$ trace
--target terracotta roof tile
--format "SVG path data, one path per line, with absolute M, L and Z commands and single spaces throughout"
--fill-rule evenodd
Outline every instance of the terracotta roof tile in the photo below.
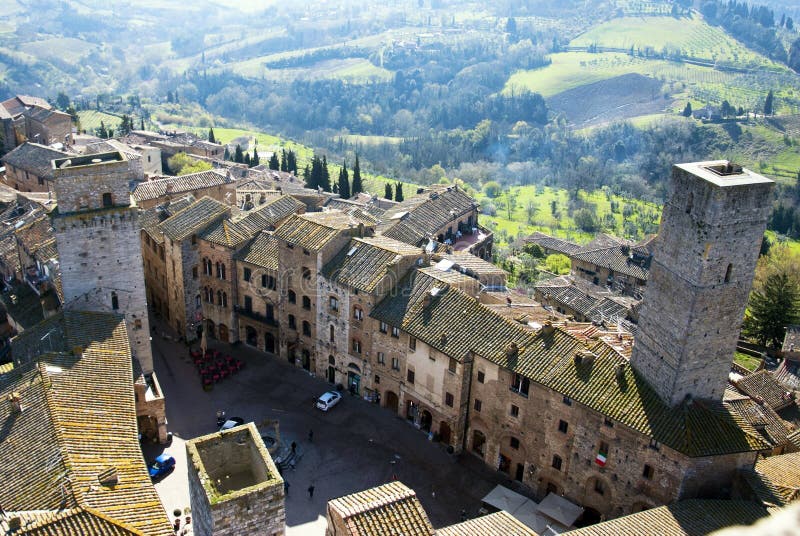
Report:
M 242 262 L 253 264 L 259 267 L 274 271 L 278 271 L 278 240 L 273 237 L 272 234 L 264 232 L 258 235 L 234 255 L 234 258 Z
M 657 534 L 661 536 L 701 536 L 732 525 L 749 525 L 768 515 L 767 511 L 755 503 L 746 501 L 705 500 L 695 499 L 680 501 L 671 505 L 655 508 L 565 533 L 570 536 L 640 536 L 644 534 Z
M 382 235 L 414 245 L 422 245 L 429 233 L 433 233 L 464 214 L 475 209 L 476 205 L 475 201 L 461 189 L 451 187 L 446 189 L 429 192 L 409 198 L 388 210 L 384 213 L 379 231 Z
M 409 536 L 433 536 L 434 530 L 425 512 L 414 491 L 399 482 L 392 482 L 378 487 L 328 501 L 328 508 L 342 517 L 348 534 L 361 536 L 382 535 Z
M 736 387 L 746 394 L 758 400 L 763 401 L 776 411 L 794 404 L 794 400 L 790 392 L 783 388 L 772 373 L 766 370 L 760 371 L 746 375 L 735 383 Z
M 380 282 L 392 273 L 392 268 L 402 257 L 415 256 L 422 258 L 423 249 L 381 236 L 369 238 L 354 238 L 322 269 L 325 277 L 342 285 L 370 293 L 374 291 Z
M 327 212 L 317 212 L 291 216 L 275 229 L 275 237 L 291 244 L 310 250 L 319 250 L 344 231 L 357 228 L 360 223 L 370 228 L 370 223 L 339 211 L 331 211 Z
M 744 478 L 755 494 L 765 507 L 781 507 L 800 498 L 800 451 L 795 453 L 772 456 L 758 460 L 753 469 L 743 471 Z
M 37 176 L 47 179 L 53 179 L 52 161 L 69 156 L 69 154 L 64 152 L 55 150 L 43 145 L 30 142 L 25 142 L 2 157 L 3 162 L 14 167 L 32 172 Z
M 126 526 L 95 510 L 78 507 L 73 509 L 50 511 L 18 512 L 6 512 L 6 516 L 0 519 L 0 529 L 9 534 L 19 534 L 10 530 L 9 521 L 13 518 L 19 518 L 22 532 L 18 533 L 28 536 L 144 536 L 143 532 Z
M 556 251 L 569 256 L 581 249 L 580 245 L 573 242 L 548 235 L 537 231 L 524 239 L 525 243 L 531 243 L 536 244 L 548 250 Z
M 189 194 L 177 200 L 168 201 L 163 204 L 139 212 L 139 223 L 149 236 L 158 243 L 163 243 L 163 236 L 158 227 L 160 223 L 180 211 L 193 204 L 196 200 L 192 195 Z
M 215 170 L 210 170 L 174 177 L 169 177 L 159 178 L 137 184 L 132 194 L 133 199 L 138 202 L 158 198 L 168 194 L 176 195 L 182 193 L 189 193 L 198 190 L 231 183 L 231 180 L 225 174 Z
M 439 529 L 435 532 L 437 536 L 473 536 L 477 535 L 484 536 L 538 536 L 537 533 L 522 523 L 506 511 L 500 511 L 491 514 L 475 518 L 464 522 Z
M 193 203 L 189 206 L 179 211 L 159 224 L 157 229 L 174 241 L 182 241 L 191 235 L 199 232 L 216 221 L 230 214 L 230 207 L 218 201 L 206 196 Z
M 11 373 L 0 377 L 0 395 L 5 400 L 12 391 L 20 394 L 22 413 L 14 414 L 10 405 L 0 405 L 0 421 L 11 423 L 4 441 L 0 442 L 0 480 L 5 483 L 0 489 L 0 502 L 6 511 L 55 510 L 80 507 L 103 514 L 124 526 L 154 536 L 172 535 L 171 525 L 150 480 L 140 449 L 132 382 L 132 361 L 124 318 L 114 314 L 67 311 L 59 314 L 26 331 L 12 342 L 15 360 L 25 357 L 32 359 L 28 364 L 22 363 Z M 116 486 L 104 486 L 97 477 L 111 467 L 115 469 L 119 482 Z

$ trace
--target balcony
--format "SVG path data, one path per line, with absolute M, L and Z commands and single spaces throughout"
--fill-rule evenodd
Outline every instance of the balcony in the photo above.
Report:
M 274 317 L 268 317 L 265 315 L 244 307 L 240 306 L 234 306 L 234 311 L 240 315 L 251 319 L 270 326 L 277 327 L 279 326 L 278 320 Z

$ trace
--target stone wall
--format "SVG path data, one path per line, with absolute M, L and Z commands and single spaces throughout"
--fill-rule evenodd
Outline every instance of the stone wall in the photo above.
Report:
M 673 405 L 681 403 L 687 396 L 717 400 L 722 399 L 753 277 L 767 218 L 772 208 L 770 192 L 775 183 L 750 172 L 721 177 L 708 170 L 710 162 L 677 166 L 673 168 L 671 193 L 665 206 L 650 272 L 648 285 L 641 308 L 638 331 L 631 362 L 649 381 L 663 399 Z
M 117 152 L 64 158 L 53 161 L 54 189 L 58 202 L 59 214 L 70 213 L 108 208 L 109 204 L 115 206 L 130 206 L 130 193 L 128 181 L 134 178 L 128 161 L 125 156 Z
M 138 216 L 135 209 L 113 208 L 84 214 L 56 215 L 52 220 L 60 262 L 65 308 L 85 309 L 89 302 L 108 311 L 114 310 L 125 316 L 133 355 L 137 358 L 144 372 L 149 375 L 153 370 L 153 364 L 147 308 Z
M 279 334 L 278 327 L 278 312 L 279 296 L 277 288 L 277 272 L 265 269 L 250 263 L 237 261 L 235 265 L 236 291 L 236 305 L 239 311 L 235 316 L 239 331 L 239 340 L 245 343 L 264 351 L 277 354 Z M 275 288 L 269 288 L 269 280 L 266 286 L 262 286 L 262 275 L 275 280 Z M 247 336 L 249 329 L 255 330 L 255 344 L 251 344 Z M 245 300 L 248 296 L 251 300 L 252 314 L 247 313 L 245 307 Z M 244 268 L 250 269 L 250 282 L 244 279 Z M 272 317 L 268 315 L 268 306 L 272 307 Z
M 236 268 L 233 261 L 233 250 L 218 244 L 212 243 L 202 239 L 198 239 L 198 256 L 200 260 L 197 266 L 203 317 L 206 323 L 210 322 L 215 325 L 214 333 L 219 335 L 222 326 L 228 329 L 228 342 L 237 342 L 239 330 L 234 313 L 234 305 L 236 301 Z M 206 259 L 211 263 L 211 274 L 207 274 L 203 264 Z M 210 290 L 212 299 L 206 300 L 206 289 Z M 194 272 L 190 270 L 190 277 L 194 278 Z
M 236 536 L 254 534 L 269 536 L 282 536 L 285 531 L 285 499 L 282 479 L 258 433 L 254 424 L 250 423 L 224 432 L 212 434 L 191 440 L 186 443 L 191 507 L 193 516 L 194 533 L 198 536 Z

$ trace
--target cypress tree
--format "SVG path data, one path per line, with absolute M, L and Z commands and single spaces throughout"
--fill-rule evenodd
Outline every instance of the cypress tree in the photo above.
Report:
M 692 115 L 692 107 L 690 102 L 687 102 L 687 103 L 683 111 L 683 116 L 686 117 L 691 117 Z
M 392 188 L 391 184 L 387 182 L 386 184 L 385 182 L 385 192 L 384 197 L 389 200 L 392 200 L 393 196 Z
M 329 192 L 331 191 L 331 183 L 329 171 L 327 161 L 326 155 L 323 155 L 322 163 L 321 168 L 321 177 L 319 185 L 324 191 Z
M 243 163 L 244 161 L 244 157 L 243 152 L 241 146 L 237 144 L 235 149 L 234 158 L 234 162 L 239 163 Z
M 774 98 L 773 91 L 770 89 L 765 100 L 764 109 L 764 115 L 772 115 L 774 111 Z
M 400 202 L 402 202 L 404 199 L 402 187 L 402 183 L 398 182 L 397 181 L 395 188 L 395 201 Z
M 287 153 L 287 171 L 295 174 L 296 175 L 298 171 L 297 164 L 296 154 L 291 149 Z
M 362 179 L 361 180 L 360 164 L 358 155 L 356 155 L 355 163 L 353 169 L 353 180 L 351 190 L 351 195 L 355 196 L 359 193 L 363 192 Z
M 349 174 L 346 167 L 346 162 L 345 160 L 339 173 L 337 189 L 339 194 L 341 198 L 346 199 L 351 198 L 350 191 Z
M 251 158 L 249 153 L 245 153 L 244 156 L 243 163 L 250 167 L 252 166 L 251 162 Z
M 260 159 L 256 149 L 254 146 L 253 152 L 253 156 L 251 160 L 251 166 L 254 167 L 259 165 L 260 163 Z
M 212 143 L 216 143 L 215 135 L 214 134 L 213 128 L 212 126 L 209 130 L 208 137 L 208 141 Z
M 310 184 L 312 180 L 311 172 L 308 164 L 304 167 L 303 176 L 306 187 L 310 187 Z
M 281 154 L 280 167 L 280 171 L 288 172 L 288 165 L 287 154 L 285 149 L 282 149 Z
M 269 169 L 274 170 L 279 170 L 280 166 L 277 154 L 276 152 L 273 152 L 270 158 L 268 163 L 269 167 Z
M 142 116 L 141 121 L 140 128 L 141 130 L 145 130 L 144 121 L 143 117 Z
M 227 161 L 230 160 L 231 156 L 230 153 L 229 148 L 226 144 L 224 152 L 223 160 Z

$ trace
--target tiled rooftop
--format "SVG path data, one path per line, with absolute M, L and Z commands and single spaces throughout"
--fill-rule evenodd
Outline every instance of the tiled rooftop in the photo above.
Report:
M 429 233 L 434 233 L 455 219 L 472 210 L 476 207 L 475 201 L 462 190 L 456 187 L 451 187 L 413 196 L 386 211 L 383 216 L 379 232 L 388 237 L 415 245 L 422 245 Z
M 390 275 L 393 266 L 404 256 L 416 256 L 421 258 L 423 253 L 421 248 L 416 247 L 381 236 L 367 238 L 354 238 L 322 269 L 325 277 L 342 285 L 370 293 L 374 291 L 380 282 Z
M 180 211 L 186 208 L 197 200 L 190 194 L 178 199 L 169 201 L 157 206 L 139 212 L 139 223 L 151 238 L 158 243 L 163 243 L 163 236 L 158 227 L 160 223 Z
M 415 492 L 400 482 L 397 481 L 328 501 L 328 508 L 343 518 L 347 534 L 355 536 L 376 536 L 380 535 L 405 536 L 433 536 L 434 530 Z
M 6 511 L 56 510 L 80 507 L 104 515 L 125 527 L 149 535 L 172 535 L 170 523 L 147 473 L 138 440 L 132 381 L 132 359 L 124 320 L 119 315 L 70 311 L 63 312 L 22 334 L 12 342 L 17 360 L 16 344 L 28 349 L 27 355 L 36 355 L 35 361 L 17 367 L 9 374 L 0 377 L 0 396 L 5 401 L 11 393 L 19 393 L 22 411 L 16 414 L 10 404 L 0 405 L 0 420 L 7 423 L 7 432 L 0 443 L 0 479 L 4 484 L 0 489 L 0 503 Z M 100 476 L 116 474 L 117 485 L 103 484 Z M 59 534 L 53 530 L 41 534 Z M 37 348 L 47 352 L 35 354 Z
M 6 512 L 6 516 L 0 517 L 0 531 L 4 534 L 23 534 L 27 536 L 142 536 L 146 533 L 123 525 L 93 509 L 79 507 L 74 509 L 46 511 L 18 512 Z M 18 518 L 23 532 L 12 531 L 9 524 L 12 518 Z
M 170 177 L 158 178 L 137 184 L 132 194 L 135 201 L 143 201 L 158 198 L 168 194 L 176 195 L 182 193 L 187 193 L 203 189 L 230 183 L 231 181 L 225 174 L 215 170 L 210 170 L 174 177 Z
M 781 386 L 770 371 L 762 370 L 745 376 L 736 383 L 736 387 L 743 392 L 757 400 L 760 400 L 767 404 L 776 411 L 794 404 L 794 399 L 791 393 Z
M 337 211 L 330 211 L 326 212 L 317 212 L 291 216 L 278 226 L 275 232 L 275 237 L 294 245 L 310 250 L 319 250 L 343 231 L 356 228 L 361 224 L 368 228 L 371 226 L 370 222 L 366 222 L 351 215 Z
M 526 243 L 531 243 L 536 244 L 548 250 L 559 252 L 568 256 L 578 251 L 581 247 L 580 245 L 573 242 L 548 235 L 537 231 L 532 234 L 528 237 L 524 239 Z
M 702 500 L 683 500 L 670 505 L 655 508 L 565 533 L 569 536 L 639 536 L 652 534 L 662 536 L 702 536 L 732 525 L 750 525 L 768 515 L 766 510 L 755 503 L 746 501 Z
M 800 497 L 800 452 L 786 454 L 764 458 L 757 461 L 753 469 L 743 471 L 743 476 L 754 493 L 764 506 L 769 508 L 784 506 Z
M 791 325 L 787 327 L 787 330 L 782 347 L 782 352 L 789 352 L 791 351 L 800 353 L 800 325 Z
M 273 237 L 271 233 L 262 232 L 235 254 L 234 258 L 240 261 L 252 264 L 273 271 L 278 271 L 278 240 Z
M 500 511 L 494 513 L 479 517 L 457 524 L 441 528 L 436 531 L 436 536 L 538 536 L 537 533 L 522 523 L 510 514 L 504 511 Z
M 159 224 L 158 229 L 173 241 L 181 241 L 193 234 L 198 233 L 206 227 L 230 213 L 230 207 L 207 196 L 198 200 L 187 207 L 181 210 Z
M 68 153 L 52 149 L 46 146 L 30 142 L 25 142 L 2 157 L 2 162 L 20 169 L 30 171 L 36 175 L 48 179 L 53 179 L 53 172 L 51 162 L 56 159 L 67 157 Z
M 727 405 L 696 401 L 677 410 L 665 405 L 643 377 L 628 364 L 628 360 L 603 341 L 583 341 L 561 329 L 543 330 L 534 333 L 492 311 L 464 293 L 432 277 L 422 270 L 414 270 L 400 285 L 400 291 L 382 300 L 371 312 L 372 317 L 398 327 L 447 355 L 461 361 L 470 351 L 504 368 L 525 376 L 636 430 L 675 450 L 690 456 L 701 456 L 766 449 L 771 447 L 757 431 L 747 424 Z M 594 359 L 575 363 L 574 354 L 588 351 L 594 354 Z

